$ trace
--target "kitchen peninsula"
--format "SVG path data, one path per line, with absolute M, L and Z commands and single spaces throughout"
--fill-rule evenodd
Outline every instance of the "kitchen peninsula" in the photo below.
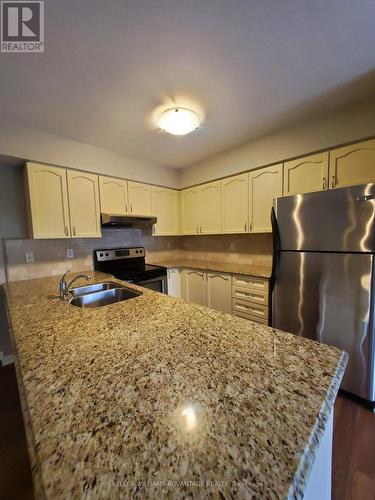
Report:
M 36 498 L 174 498 L 211 496 L 269 498 L 303 498 L 326 432 L 330 425 L 334 401 L 346 366 L 347 355 L 337 349 L 133 285 L 128 286 L 143 293 L 136 298 L 104 307 L 81 309 L 59 299 L 56 277 L 8 283 L 4 285 L 14 346 L 18 382 L 32 468 Z M 110 276 L 91 272 L 94 282 L 106 280 Z

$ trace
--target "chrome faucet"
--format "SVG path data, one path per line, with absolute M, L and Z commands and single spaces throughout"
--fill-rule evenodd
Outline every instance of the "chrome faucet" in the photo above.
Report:
M 75 277 L 72 280 L 68 285 L 65 279 L 66 275 L 70 272 L 68 271 L 64 273 L 64 274 L 60 280 L 59 285 L 59 291 L 60 299 L 65 300 L 66 300 L 69 294 L 70 289 L 74 282 L 80 278 L 84 278 L 85 280 L 90 281 L 91 277 L 85 274 L 82 274 Z

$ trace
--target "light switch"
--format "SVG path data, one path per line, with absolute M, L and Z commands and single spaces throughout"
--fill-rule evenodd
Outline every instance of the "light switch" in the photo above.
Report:
M 73 249 L 67 249 L 67 250 L 66 254 L 67 258 L 74 258 L 74 253 Z
M 26 264 L 33 264 L 35 262 L 34 257 L 34 253 L 32 252 L 25 252 L 25 258 Z

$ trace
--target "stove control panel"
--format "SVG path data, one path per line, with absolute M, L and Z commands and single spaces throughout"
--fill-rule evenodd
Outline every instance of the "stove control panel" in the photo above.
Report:
M 129 248 L 121 248 L 101 249 L 95 251 L 96 259 L 99 262 L 104 261 L 108 261 L 134 258 L 145 257 L 145 251 L 143 247 L 133 247 Z

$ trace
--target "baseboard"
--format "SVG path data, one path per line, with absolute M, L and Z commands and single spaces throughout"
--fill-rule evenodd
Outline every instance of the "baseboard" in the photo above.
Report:
M 8 354 L 10 355 L 2 355 L 1 361 L 2 367 L 10 365 L 14 363 L 14 355 L 12 354 Z

